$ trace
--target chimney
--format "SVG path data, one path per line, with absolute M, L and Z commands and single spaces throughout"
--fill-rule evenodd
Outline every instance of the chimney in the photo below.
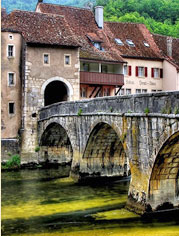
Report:
M 43 3 L 43 0 L 38 0 L 38 3 Z
M 103 28 L 103 6 L 96 6 L 95 9 L 95 19 L 97 24 L 99 28 Z
M 167 56 L 172 57 L 172 38 L 171 37 L 167 37 Z

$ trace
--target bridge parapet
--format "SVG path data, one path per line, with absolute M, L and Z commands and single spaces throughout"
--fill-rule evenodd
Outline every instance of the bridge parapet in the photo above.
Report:
M 140 94 L 124 96 L 106 97 L 84 100 L 83 101 L 65 102 L 58 103 L 42 108 L 39 112 L 39 119 L 41 120 L 46 119 L 53 116 L 60 115 L 72 115 L 89 114 L 89 113 L 93 114 L 102 113 L 102 112 L 107 113 L 114 113 L 118 114 L 129 113 L 127 114 L 134 113 L 151 113 L 170 114 L 174 114 L 178 113 L 179 107 L 179 91 L 175 91 L 173 92 L 164 92 L 144 94 Z

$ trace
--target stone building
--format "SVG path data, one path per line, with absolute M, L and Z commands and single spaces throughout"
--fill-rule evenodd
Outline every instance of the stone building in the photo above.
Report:
M 69 100 L 79 100 L 79 44 L 62 16 L 44 14 L 32 12 L 19 11 L 15 11 L 4 17 L 2 23 L 2 109 L 2 137 L 7 145 L 4 144 L 5 147 L 11 143 L 17 142 L 17 137 L 21 135 L 21 154 L 26 153 L 26 151 L 34 153 L 34 147 L 37 146 L 36 137 L 37 113 L 39 108 L 45 105 L 60 101 Z M 13 152 L 17 150 L 9 150 Z
M 177 55 L 178 48 L 175 46 L 174 58 L 166 56 L 165 46 L 159 47 L 160 43 L 155 35 L 151 35 L 143 24 L 121 23 L 115 23 L 103 22 L 103 7 L 95 7 L 95 14 L 92 10 L 44 3 L 42 1 L 38 1 L 35 12 L 15 10 L 9 14 L 2 8 L 2 80 L 1 84 L 2 88 L 2 146 L 3 160 L 7 159 L 10 153 L 16 153 L 20 151 L 23 158 L 24 162 L 36 158 L 35 147 L 38 145 L 37 140 L 37 114 L 39 109 L 50 104 L 62 101 L 69 101 L 92 98 L 102 96 L 111 96 L 123 94 L 151 92 L 163 90 L 178 90 L 179 79 Z M 172 41 L 178 46 L 178 39 Z M 25 155 L 31 152 L 31 156 Z

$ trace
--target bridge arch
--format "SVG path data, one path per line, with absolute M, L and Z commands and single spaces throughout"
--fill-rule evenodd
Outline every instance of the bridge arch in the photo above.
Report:
M 179 203 L 179 131 L 177 131 L 166 140 L 160 149 L 156 157 L 152 171 L 149 184 L 149 201 L 152 207 L 152 208 L 161 207 L 163 206 L 160 206 L 169 202 L 174 205 L 178 205 Z
M 65 79 L 61 77 L 56 76 L 45 81 L 41 88 L 41 94 L 43 98 L 43 104 L 44 106 L 52 104 L 58 102 L 62 101 L 66 101 L 71 100 L 73 93 L 73 89 L 71 84 Z
M 55 122 L 51 122 L 51 123 L 47 125 L 40 139 L 40 152 L 41 158 L 42 158 L 46 161 L 52 162 L 63 163 L 68 163 L 72 161 L 73 153 L 73 151 L 71 143 L 68 135 L 65 129 L 59 123 Z
M 93 128 L 89 136 L 83 155 L 82 159 L 83 163 L 80 168 L 81 168 L 80 172 L 85 172 L 90 174 L 94 176 L 129 176 L 129 165 L 128 161 L 127 156 L 122 143 L 119 136 L 115 130 L 110 124 L 103 122 L 98 122 Z

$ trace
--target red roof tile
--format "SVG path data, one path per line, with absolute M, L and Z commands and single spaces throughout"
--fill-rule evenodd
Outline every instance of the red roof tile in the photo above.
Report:
M 104 26 L 104 30 L 108 36 L 111 43 L 116 49 L 120 51 L 120 54 L 124 57 L 135 57 L 148 58 L 152 58 L 161 59 L 162 57 L 158 48 L 151 34 L 148 30 L 144 24 L 130 23 L 109 22 L 105 22 Z M 123 43 L 123 45 L 119 45 L 115 42 L 115 38 L 116 38 L 120 39 Z M 129 46 L 126 40 L 132 40 L 135 46 Z M 145 42 L 150 45 L 149 46 L 149 47 L 145 46 L 144 43 Z
M 31 43 L 49 44 L 53 45 L 72 46 L 79 46 L 79 44 L 75 36 L 68 25 L 68 24 L 63 16 L 47 14 L 38 13 L 34 12 L 22 11 L 17 10 L 12 12 L 7 17 L 3 18 L 2 19 L 2 30 L 6 30 L 15 31 L 21 32 L 26 42 Z
M 156 34 L 153 34 L 153 37 L 160 50 L 160 51 L 167 60 L 173 63 L 174 63 L 178 70 L 179 68 L 179 38 L 174 38 L 170 37 L 170 39 L 172 40 L 172 57 L 169 57 L 167 51 L 167 40 L 169 37 L 167 36 L 160 35 Z
M 50 4 L 43 3 L 39 3 L 38 6 L 39 10 L 44 13 L 47 13 L 63 15 L 74 33 L 76 35 L 81 46 L 80 51 L 80 58 L 94 60 L 117 62 L 124 62 L 124 61 L 120 55 L 116 50 L 113 50 L 112 46 L 107 37 L 102 29 L 99 29 L 96 23 L 93 12 L 91 10 L 87 9 L 72 7 Z M 101 45 L 104 49 L 104 51 L 101 51 L 95 48 L 92 43 L 87 36 L 87 34 L 98 40 L 100 39 L 103 43 Z

